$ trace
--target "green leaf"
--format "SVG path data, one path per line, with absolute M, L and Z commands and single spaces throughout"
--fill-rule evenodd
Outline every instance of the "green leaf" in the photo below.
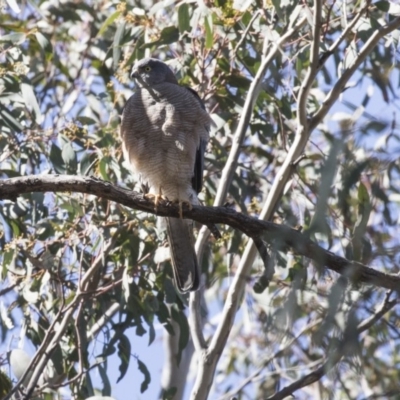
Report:
M 20 132 L 24 131 L 25 128 L 22 125 L 9 111 L 0 104 L 0 112 L 1 120 L 11 129 L 15 131 Z
M 170 44 L 176 42 L 179 38 L 179 30 L 174 26 L 170 26 L 165 28 L 161 31 L 160 38 L 157 42 L 158 45 L 163 45 Z
M 80 116 L 75 119 L 81 123 L 81 124 L 86 125 L 92 125 L 96 124 L 96 121 L 93 119 L 89 117 L 84 116 Z
M 148 388 L 148 386 L 151 381 L 151 377 L 149 372 L 145 364 L 138 359 L 138 366 L 139 370 L 143 373 L 144 377 L 144 381 L 141 384 L 141 393 L 145 392 Z
M 89 175 L 93 169 L 97 161 L 97 157 L 94 153 L 84 152 L 79 164 L 79 171 L 81 175 Z
M 211 49 L 213 45 L 214 38 L 213 37 L 213 25 L 212 14 L 211 14 L 207 16 L 206 16 L 204 20 L 206 33 L 205 45 L 206 49 Z
M 35 116 L 35 121 L 40 124 L 42 121 L 42 117 L 39 105 L 38 103 L 32 86 L 24 82 L 20 85 L 22 95 L 26 106 L 31 112 L 32 110 Z
M 26 35 L 23 33 L 15 32 L 2 36 L 0 36 L 0 42 L 11 42 L 15 44 L 22 44 L 26 39 Z
M 63 146 L 62 151 L 62 158 L 64 161 L 67 167 L 68 172 L 75 172 L 77 167 L 76 153 L 71 144 L 72 143 L 68 143 Z
M 5 252 L 1 254 L 3 254 L 3 266 L 7 267 L 8 266 L 10 265 L 13 260 L 15 252 L 15 250 L 11 249 L 6 251 Z
M 118 345 L 118 355 L 121 361 L 121 363 L 119 367 L 120 375 L 117 380 L 117 384 L 124 377 L 128 369 L 129 365 L 131 350 L 131 346 L 130 341 L 126 335 L 122 335 L 120 338 Z
M 269 286 L 270 281 L 266 276 L 262 275 L 261 277 L 257 279 L 253 286 L 253 289 L 255 293 L 260 294 Z
M 21 233 L 21 230 L 20 230 L 17 222 L 11 219 L 9 222 L 11 229 L 14 235 L 14 237 L 18 237 Z
M 98 33 L 97 32 L 97 37 L 101 36 L 106 31 L 107 27 L 111 25 L 121 14 L 121 11 L 116 11 L 108 17 L 101 27 Z
M 177 360 L 179 364 L 181 358 L 182 352 L 186 347 L 189 340 L 189 327 L 187 319 L 185 315 L 182 311 L 178 310 L 174 307 L 172 307 L 171 311 L 171 315 L 174 320 L 178 323 L 179 327 L 179 352 L 177 355 Z
M 190 21 L 189 9 L 189 5 L 186 3 L 184 3 L 179 6 L 178 11 L 178 24 L 180 33 L 182 34 L 191 30 Z
M 56 173 L 62 174 L 66 172 L 66 167 L 62 157 L 60 148 L 56 145 L 53 142 L 51 147 L 50 154 L 50 162 L 51 160 L 53 166 Z
M 373 4 L 375 5 L 378 9 L 384 12 L 385 12 L 389 11 L 390 5 L 389 1 L 385 0 L 383 1 L 379 1 Z
M 370 200 L 369 194 L 367 189 L 363 183 L 361 182 L 359 186 L 358 193 L 358 198 L 359 204 L 360 204 L 364 205 L 369 204 Z
M 100 160 L 99 167 L 99 169 L 102 179 L 109 181 L 110 179 L 107 171 L 107 167 L 110 160 L 110 159 L 107 155 Z
M 11 381 L 5 373 L 1 369 L 0 371 L 0 398 L 1 398 L 5 397 L 12 388 L 12 386 L 13 386 Z
M 160 34 L 160 38 L 157 40 L 152 42 L 146 43 L 141 46 L 142 49 L 146 48 L 151 47 L 154 45 L 161 46 L 161 45 L 165 45 L 173 43 L 179 40 L 179 29 L 174 26 L 170 26 L 163 29 Z
M 52 44 L 51 43 L 42 33 L 36 31 L 35 36 L 39 44 L 44 51 L 52 54 L 53 52 Z
M 125 23 L 123 20 L 117 27 L 117 29 L 114 37 L 113 46 L 113 65 L 114 69 L 117 69 L 121 55 L 121 44 L 123 37 L 123 36 L 125 29 Z
M 353 64 L 358 55 L 357 51 L 357 47 L 355 41 L 352 41 L 347 47 L 343 65 L 344 65 L 345 70 L 346 69 L 350 68 Z
M 149 327 L 149 345 L 151 345 L 155 339 L 156 335 L 155 329 L 153 325 L 153 324 L 148 323 Z

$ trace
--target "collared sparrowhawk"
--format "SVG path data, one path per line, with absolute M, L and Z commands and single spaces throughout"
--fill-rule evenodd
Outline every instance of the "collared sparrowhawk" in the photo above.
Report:
M 149 193 L 156 197 L 160 195 L 170 200 L 194 204 L 200 204 L 197 195 L 202 187 L 205 148 L 209 138 L 210 118 L 201 100 L 195 91 L 187 87 L 180 86 L 174 74 L 166 64 L 154 58 L 145 58 L 135 63 L 131 75 L 138 84 L 138 88 L 125 106 L 122 117 L 121 132 L 124 154 L 136 174 L 140 175 L 141 181 L 149 187 Z M 195 291 L 199 285 L 199 269 L 196 254 L 194 250 L 193 221 L 167 217 L 167 230 L 174 276 L 177 288 L 180 292 Z

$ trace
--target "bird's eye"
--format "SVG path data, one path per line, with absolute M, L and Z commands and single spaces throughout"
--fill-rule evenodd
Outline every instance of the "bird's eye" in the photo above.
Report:
M 146 66 L 145 68 L 144 66 L 144 70 L 147 72 L 148 72 L 152 69 L 151 68 L 150 66 Z

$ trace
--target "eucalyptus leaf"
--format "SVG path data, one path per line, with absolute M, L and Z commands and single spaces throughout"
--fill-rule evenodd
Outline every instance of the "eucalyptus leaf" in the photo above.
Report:
M 183 3 L 179 6 L 178 11 L 178 24 L 180 33 L 182 34 L 191 30 L 190 22 L 189 9 L 189 4 L 187 3 Z
M 21 89 L 22 95 L 24 99 L 26 107 L 34 112 L 36 122 L 39 124 L 42 122 L 42 117 L 39 105 L 38 103 L 32 86 L 26 83 L 21 83 Z
M 151 381 L 151 377 L 149 372 L 146 366 L 143 362 L 138 359 L 137 361 L 139 370 L 141 371 L 144 377 L 144 379 L 141 385 L 140 389 L 141 393 L 144 393 L 148 388 L 148 386 Z
M 120 11 L 116 11 L 108 17 L 103 24 L 99 30 L 97 34 L 97 36 L 102 36 L 105 32 L 108 27 L 118 18 L 121 16 L 121 12 Z

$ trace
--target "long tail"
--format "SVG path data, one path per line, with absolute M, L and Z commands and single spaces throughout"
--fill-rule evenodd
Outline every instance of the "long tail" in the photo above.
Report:
M 183 293 L 197 290 L 199 286 L 199 270 L 197 256 L 194 249 L 193 228 L 193 221 L 175 218 L 166 218 L 167 224 L 168 239 L 169 241 L 174 278 L 179 291 Z

